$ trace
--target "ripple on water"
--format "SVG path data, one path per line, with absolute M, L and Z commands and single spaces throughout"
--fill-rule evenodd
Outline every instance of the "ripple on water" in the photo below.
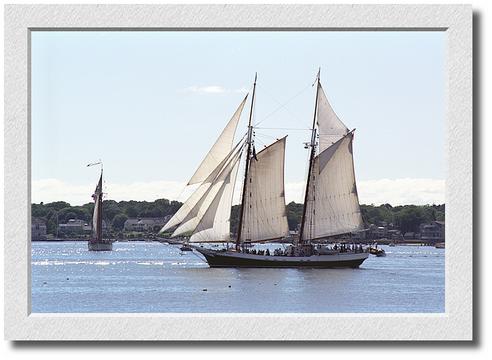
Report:
M 86 242 L 64 242 L 60 243 L 32 243 L 32 312 L 349 312 L 444 312 L 444 251 L 421 247 L 384 247 L 388 256 L 381 258 L 370 256 L 358 270 L 296 269 L 212 269 L 201 259 L 191 254 L 182 255 L 175 246 L 146 242 L 139 243 L 123 242 L 114 244 L 114 251 L 102 253 L 88 252 Z

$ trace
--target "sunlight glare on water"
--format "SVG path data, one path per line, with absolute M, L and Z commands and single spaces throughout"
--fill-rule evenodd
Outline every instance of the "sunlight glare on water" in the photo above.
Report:
M 373 313 L 384 312 L 395 313 L 444 312 L 444 274 L 445 250 L 431 247 L 409 246 L 383 247 L 388 256 L 379 258 L 371 256 L 357 269 L 240 269 L 234 268 L 212 269 L 194 252 L 180 252 L 179 246 L 163 244 L 156 242 L 115 242 L 111 252 L 88 252 L 86 242 L 32 242 L 32 312 L 53 312 L 60 313 L 83 312 L 147 312 L 151 313 L 162 312 L 282 312 Z M 270 248 L 282 246 L 270 244 Z

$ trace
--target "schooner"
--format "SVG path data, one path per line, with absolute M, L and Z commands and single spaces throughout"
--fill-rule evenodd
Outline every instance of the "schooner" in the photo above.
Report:
M 201 246 L 191 246 L 203 255 L 210 267 L 310 267 L 314 268 L 357 267 L 369 256 L 361 247 L 336 246 L 332 248 L 314 244 L 319 240 L 362 230 L 363 225 L 356 187 L 352 148 L 354 130 L 350 131 L 337 116 L 330 105 L 322 87 L 318 72 L 314 115 L 310 141 L 306 146 L 310 150 L 309 167 L 306 184 L 303 213 L 298 239 L 285 251 L 277 251 L 273 254 L 250 250 L 245 246 L 252 243 L 276 241 L 289 235 L 286 211 L 284 185 L 284 171 L 286 136 L 278 140 L 256 153 L 252 120 L 255 105 L 256 75 L 253 87 L 246 135 L 235 145 L 233 140 L 240 117 L 247 100 L 246 96 L 190 180 L 188 185 L 198 184 L 197 188 L 162 229 L 161 233 L 173 229 L 172 237 L 190 235 L 188 243 L 230 242 L 230 217 L 235 183 L 241 157 L 245 156 L 243 181 L 238 232 L 233 249 L 215 250 Z
M 112 251 L 112 244 L 111 240 L 103 238 L 103 173 L 102 162 L 100 161 L 96 163 L 89 164 L 86 166 L 101 165 L 100 177 L 93 195 L 92 196 L 94 203 L 93 219 L 92 224 L 92 234 L 90 239 L 88 242 L 88 249 L 91 251 Z

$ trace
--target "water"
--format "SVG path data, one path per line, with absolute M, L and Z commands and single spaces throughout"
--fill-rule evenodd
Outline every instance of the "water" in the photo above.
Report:
M 386 257 L 370 257 L 357 269 L 212 269 L 193 252 L 181 253 L 178 246 L 149 242 L 114 242 L 112 252 L 88 252 L 86 242 L 33 242 L 32 247 L 32 312 L 54 312 L 59 313 L 82 312 L 243 312 L 324 312 L 344 313 L 370 312 L 444 312 L 444 274 L 445 250 L 429 247 L 409 246 L 383 247 L 387 253 Z

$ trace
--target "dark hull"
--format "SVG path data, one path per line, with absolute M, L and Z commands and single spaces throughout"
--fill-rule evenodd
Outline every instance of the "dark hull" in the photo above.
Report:
M 110 242 L 99 243 L 97 242 L 90 242 L 89 240 L 88 245 L 88 250 L 91 251 L 111 251 L 112 249 L 112 243 Z
M 224 252 L 220 252 L 212 250 L 200 248 L 196 248 L 197 251 L 204 255 L 210 267 L 214 268 L 219 267 L 235 267 L 258 268 L 358 268 L 369 255 L 366 253 L 350 253 L 331 255 L 316 255 L 308 257 L 265 256 L 258 255 Z

